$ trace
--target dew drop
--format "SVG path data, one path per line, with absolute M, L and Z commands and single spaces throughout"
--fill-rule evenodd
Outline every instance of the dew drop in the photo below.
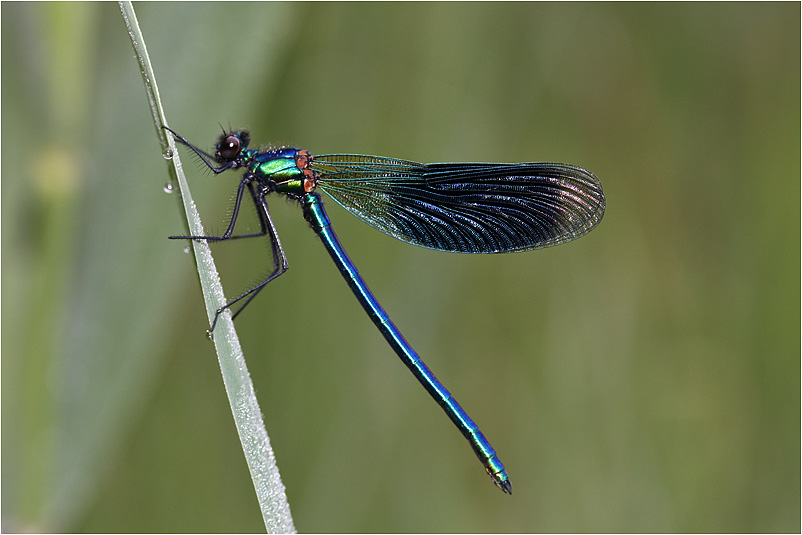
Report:
M 168 181 L 163 188 L 163 192 L 170 194 L 174 191 L 174 187 L 172 181 Z

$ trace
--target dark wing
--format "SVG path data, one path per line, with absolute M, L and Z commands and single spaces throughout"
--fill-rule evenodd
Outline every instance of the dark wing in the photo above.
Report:
M 348 211 L 380 231 L 406 242 L 424 247 L 447 251 L 469 253 L 492 253 L 518 251 L 552 246 L 575 239 L 589 232 L 604 217 L 605 201 L 601 183 L 595 175 L 580 167 L 559 163 L 488 164 L 484 163 L 445 163 L 425 164 L 373 156 L 337 154 L 315 156 L 311 168 L 320 175 L 318 186 Z

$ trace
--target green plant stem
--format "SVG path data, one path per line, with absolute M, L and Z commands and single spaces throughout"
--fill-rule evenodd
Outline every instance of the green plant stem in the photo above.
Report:
M 295 529 L 285 491 L 277 466 L 237 335 L 231 317 L 230 310 L 220 316 L 215 332 L 214 342 L 225 387 L 240 439 L 268 533 L 294 533 Z M 130 2 L 119 2 L 138 60 L 158 137 L 165 155 L 169 162 L 170 187 L 177 183 L 190 235 L 201 236 L 205 235 L 200 218 L 190 193 L 173 138 L 161 126 L 167 124 L 160 100 L 154 74 L 133 7 Z M 216 268 L 207 242 L 193 240 L 192 248 L 210 323 L 215 313 L 226 301 Z

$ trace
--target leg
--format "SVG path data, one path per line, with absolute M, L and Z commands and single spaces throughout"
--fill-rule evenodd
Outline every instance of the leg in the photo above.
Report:
M 191 149 L 211 171 L 217 174 L 221 173 L 226 170 L 230 169 L 233 166 L 231 162 L 226 163 L 216 168 L 212 162 L 215 158 L 215 157 L 199 149 L 190 143 L 184 138 L 168 127 L 163 125 L 162 128 L 170 132 L 174 136 L 175 140 Z
M 225 310 L 229 308 L 243 299 L 247 298 L 245 302 L 233 313 L 232 320 L 238 316 L 242 311 L 268 283 L 282 274 L 288 269 L 288 263 L 278 235 L 269 212 L 268 206 L 263 194 L 255 192 L 252 186 L 251 191 L 254 201 L 257 205 L 257 210 L 263 229 L 263 234 L 266 233 L 270 236 L 271 247 L 273 258 L 273 271 L 266 279 L 230 301 L 225 305 L 216 311 L 212 324 L 208 332 L 213 332 L 220 314 Z
M 228 228 L 222 236 L 170 236 L 169 239 L 193 239 L 211 241 L 222 241 L 232 239 L 245 238 L 263 236 L 267 234 L 267 230 L 265 218 L 261 211 L 262 209 L 258 199 L 254 184 L 250 176 L 246 175 L 240 183 L 238 187 L 234 208 Z M 261 229 L 260 233 L 254 233 L 236 236 L 232 236 L 241 206 L 243 196 L 246 185 L 248 187 L 259 217 Z

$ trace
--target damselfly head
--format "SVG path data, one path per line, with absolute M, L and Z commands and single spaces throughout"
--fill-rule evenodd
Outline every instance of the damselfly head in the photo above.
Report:
M 221 135 L 218 140 L 214 155 L 216 160 L 220 163 L 226 163 L 236 161 L 242 150 L 246 149 L 250 141 L 250 137 L 247 131 L 231 131 Z

